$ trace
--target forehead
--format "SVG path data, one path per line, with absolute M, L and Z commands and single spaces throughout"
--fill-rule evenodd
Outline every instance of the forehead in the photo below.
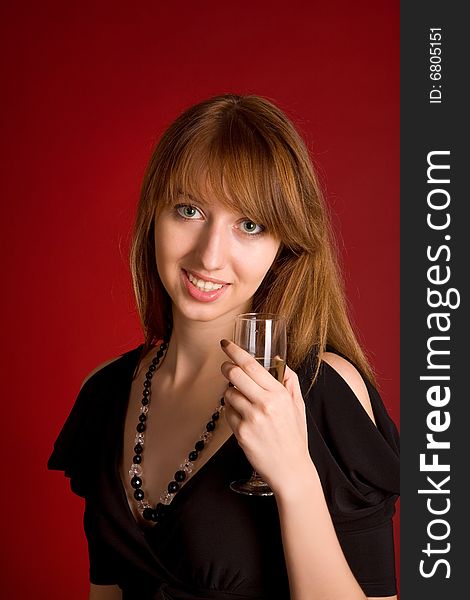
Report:
M 177 165 L 169 178 L 164 195 L 171 201 L 176 197 L 185 197 L 190 201 L 208 206 L 215 205 L 221 205 L 228 209 L 233 211 L 253 213 L 256 207 L 253 202 L 253 188 L 257 188 L 255 180 L 246 177 L 243 172 L 237 171 L 227 163 L 221 164 L 220 159 L 213 164 L 204 164 L 203 156 L 188 159 L 188 164 Z

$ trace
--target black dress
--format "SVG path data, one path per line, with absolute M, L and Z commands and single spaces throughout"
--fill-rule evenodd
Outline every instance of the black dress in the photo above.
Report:
M 117 584 L 123 591 L 123 599 L 156 600 L 288 600 L 290 596 L 275 497 L 248 497 L 229 490 L 230 481 L 250 476 L 252 469 L 233 433 L 223 445 L 184 485 L 173 499 L 165 520 L 144 531 L 136 522 L 129 507 L 119 472 L 125 418 L 133 375 L 141 350 L 140 345 L 97 372 L 85 383 L 57 440 L 48 463 L 50 469 L 63 470 L 70 479 L 72 491 L 85 498 L 84 527 L 88 542 L 90 565 L 90 582 L 97 584 Z M 367 596 L 388 596 L 396 593 L 392 522 L 399 485 L 398 433 L 376 390 L 364 376 L 376 420 L 376 427 L 346 382 L 332 367 L 323 361 L 317 382 L 306 395 L 315 361 L 313 355 L 305 360 L 298 373 L 306 407 L 310 454 L 316 466 L 340 543 L 352 571 Z

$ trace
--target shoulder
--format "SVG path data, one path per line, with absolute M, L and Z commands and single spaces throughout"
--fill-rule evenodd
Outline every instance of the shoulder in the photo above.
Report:
M 114 376 L 118 372 L 127 373 L 128 369 L 134 370 L 136 366 L 139 366 L 139 372 L 144 364 L 150 360 L 152 349 L 149 350 L 143 358 L 142 353 L 144 344 L 141 344 L 136 347 L 121 354 L 115 357 L 108 359 L 101 363 L 89 372 L 82 382 L 80 390 L 82 390 L 88 382 L 96 381 L 101 374 L 104 376 L 110 365 L 119 361 L 116 368 L 112 367 Z
M 335 371 L 340 375 L 350 388 L 370 418 L 375 424 L 375 420 L 371 402 L 369 395 L 368 390 L 363 378 L 355 366 L 349 361 L 337 354 L 329 351 L 327 351 L 322 354 L 322 360 L 326 363 Z
M 113 358 L 112 358 L 105 361 L 100 364 L 91 371 L 88 374 L 83 381 L 80 389 L 82 389 L 85 385 L 91 378 L 102 370 L 107 366 L 119 359 L 122 356 L 118 356 Z

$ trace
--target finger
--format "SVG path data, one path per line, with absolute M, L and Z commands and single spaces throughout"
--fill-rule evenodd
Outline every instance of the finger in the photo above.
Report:
M 232 362 L 239 366 L 246 374 L 262 388 L 266 390 L 272 390 L 274 386 L 274 382 L 279 383 L 261 364 L 257 362 L 255 358 L 246 351 L 233 342 L 223 339 L 225 340 L 221 340 L 221 346 Z M 233 382 L 237 387 L 239 386 Z
M 224 394 L 225 406 L 231 410 L 236 412 L 239 419 L 243 420 L 247 418 L 251 404 L 249 400 L 238 390 L 234 387 L 230 387 L 226 389 Z
M 242 419 L 238 412 L 227 403 L 226 404 L 223 413 L 224 413 L 224 417 L 233 432 L 237 432 L 239 427 L 242 422 Z
M 283 381 L 285 387 L 296 402 L 304 404 L 304 402 L 298 376 L 287 364 L 285 368 L 284 379 L 284 383 Z
M 227 361 L 221 364 L 221 372 L 229 381 L 231 385 L 236 387 L 228 387 L 232 390 L 237 388 L 249 402 L 254 403 L 262 398 L 266 391 L 236 364 Z
M 283 381 L 284 383 L 287 381 L 292 381 L 294 375 L 295 377 L 296 375 L 296 374 L 286 363 L 285 368 Z

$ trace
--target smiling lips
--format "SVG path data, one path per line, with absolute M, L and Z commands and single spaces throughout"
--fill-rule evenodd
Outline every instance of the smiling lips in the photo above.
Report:
M 199 288 L 200 290 L 205 291 L 210 291 L 220 289 L 225 284 L 219 283 L 213 283 L 213 282 L 198 278 L 192 275 L 192 273 L 188 272 L 187 275 L 192 284 Z
M 190 272 L 182 270 L 182 275 L 184 284 L 188 292 L 193 298 L 204 302 L 208 302 L 216 300 L 223 294 L 230 284 L 214 280 L 210 281 L 203 279 L 197 277 Z

